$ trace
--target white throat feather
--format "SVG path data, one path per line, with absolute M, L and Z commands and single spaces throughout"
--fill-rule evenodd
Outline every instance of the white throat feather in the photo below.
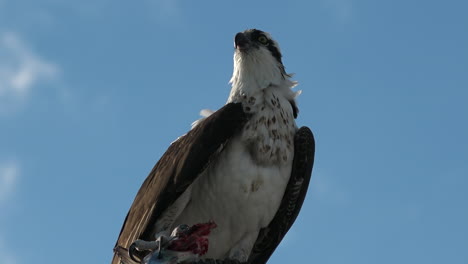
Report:
M 228 102 L 240 102 L 244 96 L 252 97 L 269 87 L 277 89 L 287 100 L 294 100 L 296 96 L 300 94 L 300 91 L 294 93 L 291 89 L 298 84 L 290 79 L 293 74 L 287 74 L 284 70 L 284 66 L 274 58 L 266 48 L 262 47 L 257 49 L 243 53 L 240 51 L 236 51 L 234 55 L 234 70 L 230 82 L 232 86 Z

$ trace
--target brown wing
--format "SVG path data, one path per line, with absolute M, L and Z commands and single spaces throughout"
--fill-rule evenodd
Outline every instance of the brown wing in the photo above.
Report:
M 126 249 L 137 239 L 154 240 L 154 225 L 163 212 L 178 198 L 206 167 L 213 155 L 232 137 L 238 133 L 249 118 L 244 112 L 240 103 L 229 103 L 202 121 L 195 127 L 171 145 L 151 171 L 138 192 L 125 220 L 115 247 L 115 251 L 112 263 L 119 264 L 122 249 Z
M 261 229 L 248 261 L 248 263 L 257 264 L 262 264 L 266 263 L 287 232 L 294 222 L 299 213 L 306 195 L 311 176 L 314 161 L 315 147 L 315 143 L 313 135 L 310 129 L 306 127 L 301 127 L 296 134 L 294 140 L 295 150 L 292 170 L 290 179 L 284 195 L 279 209 L 274 218 L 266 228 Z

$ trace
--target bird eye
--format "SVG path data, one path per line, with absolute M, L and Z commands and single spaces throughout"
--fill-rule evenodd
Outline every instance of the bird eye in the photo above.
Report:
M 268 39 L 263 35 L 262 35 L 258 37 L 258 40 L 261 44 L 266 45 L 268 44 Z

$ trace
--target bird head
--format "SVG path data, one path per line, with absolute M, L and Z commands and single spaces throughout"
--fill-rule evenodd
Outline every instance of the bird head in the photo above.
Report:
M 233 75 L 230 81 L 234 88 L 239 88 L 247 92 L 253 89 L 264 89 L 271 85 L 280 86 L 284 81 L 288 81 L 291 76 L 285 72 L 285 68 L 282 62 L 282 55 L 278 43 L 273 39 L 269 33 L 256 29 L 249 29 L 242 32 L 237 33 L 234 38 L 234 46 L 235 50 L 234 57 L 234 68 Z
M 275 59 L 278 65 L 282 65 L 281 54 L 279 44 L 273 39 L 269 33 L 256 29 L 249 29 L 242 32 L 236 33 L 234 40 L 234 46 L 236 50 L 236 54 L 239 56 L 248 56 L 265 57 L 265 59 Z

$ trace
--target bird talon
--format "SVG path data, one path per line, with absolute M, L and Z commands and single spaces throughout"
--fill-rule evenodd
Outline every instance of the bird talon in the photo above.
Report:
M 129 257 L 134 261 L 136 262 L 140 262 L 140 260 L 135 257 L 134 254 L 135 252 L 139 251 L 136 245 L 136 242 L 133 242 L 130 246 L 128 252 Z

